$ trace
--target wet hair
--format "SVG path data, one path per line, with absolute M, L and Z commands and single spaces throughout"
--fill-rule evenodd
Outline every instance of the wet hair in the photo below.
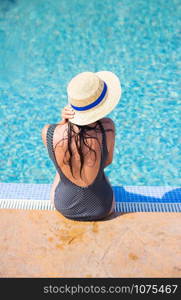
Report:
M 66 154 L 69 153 L 69 158 L 67 161 L 63 160 L 64 164 L 69 165 L 71 172 L 72 176 L 76 179 L 73 174 L 72 162 L 73 158 L 73 153 L 71 145 L 71 141 L 73 136 L 75 136 L 75 142 L 76 146 L 80 159 L 81 166 L 80 169 L 80 175 L 81 179 L 83 177 L 81 175 L 85 159 L 84 158 L 83 149 L 83 145 L 90 149 L 89 150 L 94 152 L 95 158 L 95 162 L 96 160 L 96 151 L 89 146 L 86 140 L 92 138 L 97 140 L 101 150 L 101 146 L 99 141 L 95 135 L 95 137 L 87 133 L 91 130 L 95 130 L 95 134 L 96 133 L 100 131 L 100 126 L 98 126 L 100 119 L 93 128 L 87 125 L 76 125 L 79 129 L 78 132 L 75 132 L 73 126 L 74 124 L 68 121 L 68 134 L 66 138 L 63 138 L 56 144 L 55 149 L 59 143 L 63 140 L 68 140 L 67 147 L 65 154 L 64 159 L 66 158 Z M 111 129 L 104 129 L 104 131 L 114 131 Z

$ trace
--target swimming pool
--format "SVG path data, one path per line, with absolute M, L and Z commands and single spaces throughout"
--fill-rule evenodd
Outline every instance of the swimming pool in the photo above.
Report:
M 181 158 L 179 146 L 181 141 L 179 137 L 180 82 L 179 69 L 181 65 L 180 36 L 181 4 L 179 0 L 137 0 L 133 1 L 129 0 L 93 0 L 89 2 L 82 0 L 56 0 L 52 1 L 34 0 L 30 1 L 26 0 L 5 0 L 0 2 L 0 99 L 1 103 L 0 116 L 0 142 L 1 146 L 0 155 L 0 182 L 43 183 L 51 183 L 55 174 L 55 169 L 41 140 L 41 129 L 46 124 L 57 123 L 60 119 L 60 110 L 67 104 L 66 91 L 66 86 L 69 80 L 79 72 L 89 71 L 109 70 L 116 73 L 121 78 L 123 94 L 119 106 L 108 116 L 113 119 L 116 125 L 116 143 L 113 163 L 105 169 L 113 185 L 180 185 L 179 164 Z

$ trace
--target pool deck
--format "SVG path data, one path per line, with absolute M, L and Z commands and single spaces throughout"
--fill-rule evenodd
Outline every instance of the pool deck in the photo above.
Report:
M 130 278 L 143 277 L 159 277 L 163 278 L 170 277 L 172 278 L 181 277 L 181 213 L 155 212 L 116 213 L 108 219 L 104 221 L 94 222 L 80 222 L 68 220 L 56 211 L 40 210 L 29 210 L 1 209 L 1 230 L 0 234 L 1 256 L 0 277 L 75 277 L 97 277 L 126 277 Z

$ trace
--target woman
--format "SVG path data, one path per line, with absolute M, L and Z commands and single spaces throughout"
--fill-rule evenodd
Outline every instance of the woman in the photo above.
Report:
M 48 153 L 54 164 L 57 170 L 54 182 L 51 191 L 51 200 L 54 204 L 56 209 L 66 217 L 75 220 L 90 221 L 103 219 L 114 212 L 115 205 L 114 194 L 110 183 L 104 173 L 104 168 L 108 165 L 112 163 L 115 139 L 115 129 L 114 122 L 109 118 L 104 117 L 111 112 L 118 103 L 121 95 L 121 88 L 119 79 L 114 73 L 107 71 L 101 71 L 96 73 L 90 72 L 83 72 L 74 77 L 69 83 L 67 88 L 68 100 L 69 104 L 64 109 L 62 113 L 62 121 L 56 124 L 46 125 L 42 130 L 42 138 L 44 143 L 47 147 Z

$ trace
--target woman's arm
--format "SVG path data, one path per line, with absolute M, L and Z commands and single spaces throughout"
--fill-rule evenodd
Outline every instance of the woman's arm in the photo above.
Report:
M 72 107 L 68 104 L 68 105 L 64 107 L 61 114 L 62 118 L 62 120 L 58 123 L 62 125 L 63 125 L 69 120 L 67 119 L 73 118 L 75 113 Z
M 57 186 L 61 179 L 60 180 L 60 176 L 58 172 L 56 172 L 56 174 L 54 178 L 54 180 L 51 186 L 50 195 L 50 200 L 53 205 L 54 205 L 54 198 L 55 190 Z

